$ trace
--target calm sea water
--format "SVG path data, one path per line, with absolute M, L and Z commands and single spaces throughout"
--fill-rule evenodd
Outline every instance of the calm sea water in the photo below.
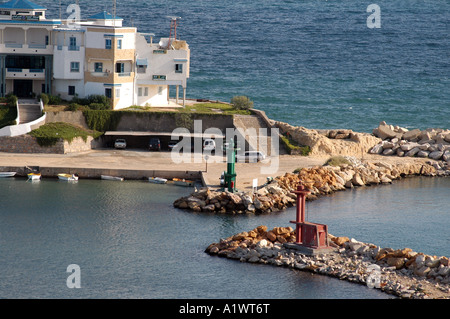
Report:
M 168 36 L 170 23 L 167 16 L 181 16 L 178 35 L 189 43 L 191 51 L 191 75 L 188 81 L 187 98 L 206 98 L 228 102 L 234 95 L 248 95 L 255 103 L 255 107 L 265 110 L 271 118 L 310 128 L 346 128 L 369 133 L 382 121 L 409 128 L 450 127 L 450 42 L 448 38 L 448 22 L 450 18 L 450 6 L 448 0 L 376 1 L 339 1 L 311 0 L 301 1 L 243 0 L 223 1 L 201 0 L 191 1 L 171 0 L 117 1 L 117 15 L 124 18 L 124 25 L 135 25 L 139 31 L 155 33 L 157 39 Z M 103 9 L 111 10 L 113 1 L 89 0 L 80 2 L 83 18 Z M 367 6 L 374 2 L 381 8 L 381 29 L 367 28 Z M 58 1 L 41 0 L 41 4 L 49 8 L 49 16 L 59 17 Z M 67 17 L 65 9 L 72 0 L 64 0 L 62 14 Z
M 295 211 L 291 209 L 280 213 L 255 216 L 241 216 L 198 214 L 172 208 L 173 200 L 189 193 L 190 189 L 168 185 L 156 185 L 141 181 L 116 182 L 112 181 L 80 180 L 76 184 L 49 179 L 31 183 L 20 178 L 0 179 L 0 255 L 1 265 L 0 298 L 215 298 L 267 298 L 271 299 L 334 298 L 388 298 L 388 296 L 362 285 L 353 284 L 336 279 L 272 266 L 248 264 L 207 255 L 204 250 L 209 244 L 242 231 L 266 224 L 269 228 L 289 225 L 289 220 L 295 219 Z M 309 203 L 307 211 L 308 220 L 327 223 L 332 234 L 347 236 L 393 248 L 408 247 L 431 254 L 450 256 L 448 196 L 450 179 L 417 178 L 398 182 L 391 186 L 374 187 L 339 193 L 329 198 Z M 67 267 L 71 264 L 78 264 L 81 270 L 81 289 L 70 289 L 66 287 Z

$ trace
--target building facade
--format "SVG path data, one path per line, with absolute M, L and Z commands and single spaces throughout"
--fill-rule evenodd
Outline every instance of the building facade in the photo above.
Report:
M 123 26 L 123 19 L 104 12 L 93 15 L 84 20 L 77 21 L 45 18 L 46 8 L 27 0 L 13 0 L 0 4 L 0 97 L 12 92 L 19 97 L 33 97 L 43 93 L 55 95 L 69 101 L 76 96 L 81 98 L 93 95 L 104 95 L 111 99 L 113 109 L 122 109 L 132 105 L 145 106 L 170 106 L 169 89 L 175 86 L 177 103 L 181 94 L 183 106 L 186 98 L 187 81 L 189 77 L 190 51 L 187 43 L 176 38 L 176 18 L 171 19 L 171 31 L 168 38 L 161 38 L 159 42 L 153 42 L 153 34 L 139 33 L 136 28 Z

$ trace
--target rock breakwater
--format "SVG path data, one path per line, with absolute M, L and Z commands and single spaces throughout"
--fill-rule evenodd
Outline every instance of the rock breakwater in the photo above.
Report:
M 404 298 L 415 299 L 439 298 L 450 299 L 450 267 L 449 258 L 444 256 L 433 256 L 415 252 L 408 248 L 401 249 L 383 248 L 373 244 L 365 243 L 346 237 L 336 237 L 329 234 L 330 244 L 336 249 L 335 253 L 310 256 L 301 253 L 297 250 L 292 248 L 292 244 L 295 240 L 295 231 L 290 227 L 276 227 L 271 230 L 263 225 L 249 231 L 245 231 L 221 240 L 217 243 L 210 244 L 204 251 L 208 254 L 247 262 L 286 267 L 334 277 L 344 280 L 377 288 L 384 292 Z
M 382 140 L 369 151 L 372 154 L 378 154 L 388 156 L 411 157 L 429 158 L 434 161 L 432 164 L 437 170 L 437 175 L 443 175 L 450 176 L 450 130 L 438 129 L 431 129 L 421 130 L 417 129 L 409 130 L 396 126 L 389 125 L 382 121 L 377 128 L 372 131 L 374 135 Z
M 436 168 L 429 164 L 416 162 L 391 164 L 385 162 L 363 163 L 352 157 L 346 157 L 347 164 L 343 164 L 336 166 L 327 165 L 301 169 L 295 173 L 290 173 L 277 177 L 272 181 L 261 187 L 255 192 L 243 192 L 233 193 L 226 191 L 204 188 L 187 196 L 177 199 L 174 203 L 175 207 L 199 212 L 224 213 L 240 214 L 245 213 L 255 214 L 277 212 L 295 205 L 296 197 L 292 192 L 300 185 L 304 185 L 311 193 L 306 199 L 311 200 L 339 191 L 354 187 L 361 187 L 382 184 L 388 184 L 403 177 L 416 175 L 431 176 L 436 176 Z

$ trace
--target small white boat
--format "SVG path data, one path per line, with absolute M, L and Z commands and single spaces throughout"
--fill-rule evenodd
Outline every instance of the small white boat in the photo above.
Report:
M 110 176 L 106 175 L 101 175 L 101 179 L 103 180 L 107 180 L 122 181 L 125 179 L 121 177 Z
M 163 184 L 167 183 L 167 179 L 159 177 L 150 177 L 149 176 L 148 181 L 152 183 Z
M 0 172 L 0 178 L 3 178 L 12 177 L 16 175 L 16 172 Z
M 41 173 L 29 173 L 28 175 L 27 173 L 28 179 L 29 180 L 40 180 L 41 178 Z
M 180 186 L 184 186 L 189 187 L 194 186 L 195 182 L 191 180 L 182 179 L 174 178 L 173 179 L 173 183 L 176 185 Z
M 58 174 L 58 178 L 61 180 L 68 181 L 78 181 L 78 175 L 74 174 L 68 174 L 60 173 L 62 174 Z

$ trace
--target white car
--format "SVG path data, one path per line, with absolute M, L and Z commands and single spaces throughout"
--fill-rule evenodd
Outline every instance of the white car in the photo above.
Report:
M 114 144 L 114 147 L 117 149 L 125 149 L 127 145 L 125 139 L 117 139 Z
M 203 143 L 203 150 L 206 151 L 215 151 L 216 147 L 216 144 L 214 140 L 212 139 L 205 139 Z
M 260 151 L 246 151 L 242 154 L 237 154 L 236 157 L 236 162 L 248 162 L 246 163 L 255 162 L 260 162 L 260 161 L 265 159 L 266 157 L 264 153 Z

